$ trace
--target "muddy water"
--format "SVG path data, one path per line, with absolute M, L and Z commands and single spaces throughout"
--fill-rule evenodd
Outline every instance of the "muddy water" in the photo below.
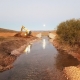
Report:
M 63 54 L 59 54 L 59 53 L 55 48 L 49 41 L 46 37 L 45 41 L 46 43 L 45 49 L 43 46 L 44 45 L 42 45 L 44 40 L 39 41 L 35 42 L 34 43 L 31 47 L 31 51 L 29 53 L 25 52 L 17 58 L 17 60 L 13 63 L 14 67 L 11 69 L 7 71 L 0 73 L 0 80 L 66 80 L 65 76 L 64 76 L 62 71 L 64 67 L 73 65 L 77 65 L 80 63 L 77 60 L 72 57 L 68 55 Z

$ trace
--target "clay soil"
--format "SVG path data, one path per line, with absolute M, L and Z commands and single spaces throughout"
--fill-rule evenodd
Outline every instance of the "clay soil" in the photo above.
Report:
M 80 61 L 79 64 L 77 66 L 73 66 L 65 67 L 63 70 L 64 73 L 67 78 L 67 80 L 80 80 Z M 65 54 L 68 54 L 72 56 L 78 60 L 79 62 L 80 60 L 80 53 L 77 51 L 73 49 L 69 46 L 67 45 L 63 45 L 57 42 L 59 41 L 55 40 L 57 39 L 53 40 L 53 45 L 55 46 L 57 50 L 62 51 L 67 53 Z M 65 60 L 65 62 L 66 62 L 66 61 Z
M 11 51 L 12 51 L 19 48 L 24 45 L 26 44 L 26 45 L 30 44 L 28 43 L 38 38 L 34 37 L 33 36 L 24 38 L 25 37 L 15 37 L 13 36 L 17 33 L 13 33 L 7 32 L 5 33 L 0 33 L 0 72 L 2 72 L 6 70 L 11 69 L 13 67 L 12 63 L 16 60 L 17 56 L 13 55 L 11 55 Z

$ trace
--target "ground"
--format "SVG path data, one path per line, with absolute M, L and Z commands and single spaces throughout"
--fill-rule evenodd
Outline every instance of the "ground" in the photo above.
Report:
M 79 76 L 80 72 L 80 62 L 77 64 L 79 65 L 73 66 L 69 66 L 64 68 L 63 71 L 65 75 L 67 78 L 67 80 L 80 80 L 80 74 Z M 76 51 L 69 46 L 67 45 L 63 45 L 59 43 L 56 39 L 56 37 L 53 41 L 53 45 L 55 46 L 57 50 L 62 51 L 65 53 L 70 55 L 77 59 L 79 61 L 80 61 L 80 53 L 77 51 Z M 61 52 L 60 54 L 62 54 Z M 63 61 L 64 61 L 64 60 L 63 59 Z M 65 62 L 66 64 L 66 61 Z M 72 63 L 71 62 L 71 64 L 72 64 Z M 59 64 L 58 63 L 58 65 L 59 65 Z
M 1 32 L 0 35 L 0 72 L 2 72 L 6 70 L 10 69 L 14 66 L 12 64 L 16 59 L 18 55 L 14 56 L 16 55 L 11 55 L 11 52 L 16 49 L 19 49 L 21 50 L 19 50 L 20 53 L 23 52 L 24 49 L 20 49 L 21 47 L 23 47 L 25 44 L 26 46 L 30 43 L 29 42 L 34 40 L 38 38 L 31 36 L 33 37 L 22 38 L 24 37 L 15 37 L 13 36 L 17 33 L 15 32 Z M 80 64 L 77 66 L 73 66 L 65 67 L 63 70 L 64 73 L 68 80 L 80 80 L 80 75 L 79 77 L 80 71 Z M 53 42 L 53 44 L 58 50 L 62 50 L 73 56 L 79 60 L 80 62 L 80 55 L 79 54 L 75 54 L 73 51 L 69 50 L 71 48 L 68 49 L 67 45 L 66 47 L 60 45 L 60 43 L 59 45 L 55 39 Z M 35 32 L 31 33 L 35 36 L 37 34 L 39 33 L 37 32 L 33 33 Z M 48 33 L 47 31 L 46 36 Z
M 3 71 L 9 69 L 13 67 L 12 64 L 15 60 L 17 57 L 18 56 L 11 55 L 11 52 L 16 49 L 18 49 L 20 50 L 17 50 L 21 53 L 23 50 L 23 49 L 19 49 L 20 47 L 22 48 L 23 45 L 23 47 L 24 48 L 23 44 L 24 46 L 25 44 L 28 45 L 30 41 L 32 41 L 36 39 L 36 37 L 35 37 L 38 33 L 42 33 L 44 35 L 48 35 L 49 31 L 45 32 L 47 31 L 43 32 L 45 31 L 32 31 L 32 36 L 30 37 L 26 37 L 25 39 L 25 36 L 21 37 L 16 37 L 14 36 L 18 33 L 20 33 L 20 31 L 15 31 L 6 29 L 0 28 L 0 71 Z
M 11 53 L 12 51 L 20 48 L 21 47 L 22 48 L 22 47 L 22 46 L 26 45 L 26 46 L 32 41 L 38 38 L 34 37 L 36 36 L 26 37 L 28 38 L 21 37 L 17 37 L 13 36 L 17 33 L 11 32 L 1 32 L 0 35 L 0 72 L 4 71 L 13 67 L 12 64 L 16 59 L 18 55 L 17 56 L 13 55 L 11 55 Z M 20 53 L 23 52 L 24 48 L 25 48 L 24 46 L 23 49 L 22 49 L 19 50 Z

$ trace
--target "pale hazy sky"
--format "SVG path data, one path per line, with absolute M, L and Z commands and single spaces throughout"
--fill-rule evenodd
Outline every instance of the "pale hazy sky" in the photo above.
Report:
M 56 28 L 58 24 L 62 22 L 63 21 L 64 21 L 74 18 L 79 19 L 80 17 L 80 0 L 0 0 L 0 27 L 3 28 L 11 29 L 16 30 L 20 30 L 21 26 L 23 25 L 27 28 L 31 30 L 52 30 Z

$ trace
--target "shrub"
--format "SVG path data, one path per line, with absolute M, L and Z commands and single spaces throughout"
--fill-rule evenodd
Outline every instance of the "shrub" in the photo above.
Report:
M 72 45 L 76 45 L 74 44 L 80 45 L 80 20 L 72 19 L 70 20 L 68 20 L 59 24 L 57 28 L 57 31 L 56 31 L 60 40 L 65 43 Z

